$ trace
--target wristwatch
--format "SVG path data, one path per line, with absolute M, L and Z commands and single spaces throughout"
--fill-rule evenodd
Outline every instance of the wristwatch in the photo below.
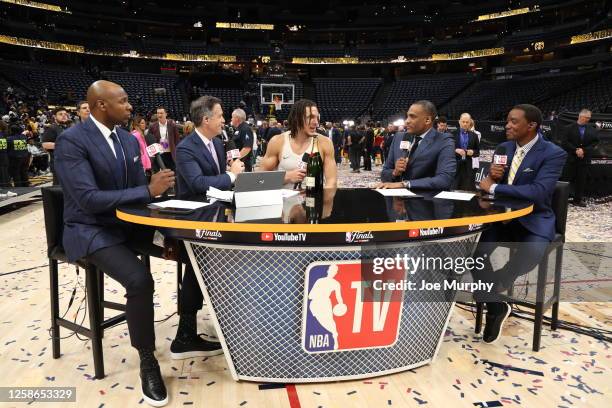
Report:
M 407 181 L 407 180 L 403 182 L 404 186 L 404 188 L 409 189 L 410 189 L 410 181 Z

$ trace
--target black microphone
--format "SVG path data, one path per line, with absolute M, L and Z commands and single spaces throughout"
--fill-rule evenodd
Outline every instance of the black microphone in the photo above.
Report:
M 146 150 L 149 157 L 154 157 L 159 168 L 166 171 L 166 167 L 161 156 L 163 149 L 161 145 L 157 143 L 147 146 Z
M 306 169 L 304 167 L 307 163 L 309 158 L 309 154 L 308 153 L 304 153 L 301 159 L 301 161 L 302 162 L 298 163 L 298 168 L 302 168 Z M 294 190 L 299 188 L 300 190 L 301 188 L 301 182 L 299 182 L 294 184 Z
M 504 146 L 498 146 L 495 151 L 493 157 L 493 164 L 500 165 L 504 165 L 504 167 L 507 163 L 507 156 L 506 147 Z

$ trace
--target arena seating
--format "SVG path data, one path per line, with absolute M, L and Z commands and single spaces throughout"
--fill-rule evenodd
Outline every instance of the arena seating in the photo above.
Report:
M 559 113 L 565 111 L 577 111 L 583 108 L 587 108 L 597 112 L 604 112 L 608 109 L 612 108 L 612 70 L 609 69 L 602 72 L 599 78 L 585 84 L 560 95 L 556 96 L 545 101 L 538 105 L 545 114 L 550 114 L 553 110 Z
M 316 100 L 321 111 L 321 120 L 338 122 L 347 119 L 354 118 L 365 113 L 372 102 L 375 94 L 382 82 L 382 78 L 316 78 L 313 80 L 315 87 Z
M 119 84 L 125 89 L 129 96 L 135 112 L 139 112 L 143 113 L 152 112 L 159 106 L 165 106 L 170 118 L 182 120 L 188 108 L 184 106 L 184 97 L 178 85 L 179 77 L 173 75 L 151 74 L 120 72 L 102 72 L 102 77 Z M 159 95 L 155 93 L 155 88 L 165 88 L 165 93 Z
M 436 106 L 440 106 L 446 102 L 471 83 L 475 79 L 473 75 L 463 74 L 459 75 L 430 75 L 395 81 L 384 101 L 383 106 L 376 111 L 374 115 L 376 119 L 383 120 L 388 117 L 396 115 L 399 117 L 404 117 L 408 106 L 415 101 L 425 99 L 432 101 Z
M 581 85 L 597 76 L 597 73 L 586 72 L 588 73 L 577 73 L 557 74 L 527 78 L 518 78 L 494 80 L 485 80 L 476 83 L 440 110 L 451 118 L 456 118 L 463 112 L 468 112 L 480 120 L 503 120 L 509 109 L 516 104 L 525 103 L 532 103 L 537 105 L 549 98 L 561 94 Z
M 1 62 L 0 67 L 5 78 L 14 83 L 39 95 L 46 89 L 48 90 L 47 96 L 48 100 L 55 103 L 70 104 L 74 104 L 85 97 L 86 91 L 89 86 L 94 80 L 90 75 L 80 70 L 72 70 L 68 67 L 62 68 L 54 68 L 46 66 L 22 63 L 7 63 Z

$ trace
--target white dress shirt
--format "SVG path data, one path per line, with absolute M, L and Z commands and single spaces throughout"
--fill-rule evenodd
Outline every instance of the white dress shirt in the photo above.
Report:
M 216 152 L 213 141 L 202 134 L 197 130 L 199 129 L 194 129 L 196 133 L 202 140 L 206 148 L 210 151 Z M 232 172 L 226 170 L 226 174 L 228 174 L 231 180 L 231 183 L 234 184 L 236 177 Z M 220 167 L 220 162 L 219 165 Z
M 94 117 L 93 114 L 90 114 L 90 118 L 91 118 L 93 122 L 103 135 L 106 141 L 110 147 L 113 154 L 117 157 L 114 146 L 114 144 L 110 136 L 113 132 L 117 135 L 116 128 L 115 126 L 112 130 L 108 128 Z

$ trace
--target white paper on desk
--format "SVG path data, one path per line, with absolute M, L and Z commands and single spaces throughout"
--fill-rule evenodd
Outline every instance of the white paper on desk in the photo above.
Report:
M 252 207 L 242 207 L 236 208 L 234 216 L 234 222 L 240 222 L 267 219 L 273 219 L 280 218 L 282 215 L 283 206 L 281 205 L 254 206 Z
M 170 208 L 191 209 L 197 209 L 211 204 L 209 203 L 199 202 L 195 201 L 191 201 L 179 200 L 174 199 L 160 202 L 153 203 L 153 205 L 159 208 Z
M 415 196 L 417 195 L 413 193 L 407 189 L 403 188 L 398 188 L 400 189 L 375 189 L 375 192 L 376 191 L 384 196 L 389 197 L 406 197 Z
M 286 199 L 294 196 L 299 194 L 299 191 L 297 190 L 283 189 L 281 191 L 283 199 Z
M 207 198 L 213 198 L 217 200 L 228 202 L 232 202 L 234 196 L 234 192 L 232 191 L 225 191 L 217 189 L 213 187 L 209 187 L 209 188 L 206 194 Z
M 235 203 L 237 208 L 276 205 L 283 205 L 283 197 L 280 189 L 278 190 L 264 190 L 260 191 L 238 192 L 235 193 Z
M 454 192 L 447 191 L 443 191 L 436 195 L 434 198 L 445 199 L 453 200 L 468 201 L 472 199 L 475 195 L 474 193 Z

